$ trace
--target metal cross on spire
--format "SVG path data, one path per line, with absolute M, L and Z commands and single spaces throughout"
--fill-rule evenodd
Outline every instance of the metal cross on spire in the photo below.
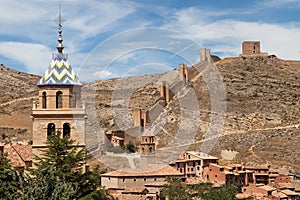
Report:
M 58 53 L 62 53 L 62 52 L 64 48 L 63 44 L 61 43 L 63 42 L 62 35 L 62 23 L 66 20 L 62 19 L 61 10 L 61 2 L 60 0 L 59 10 L 59 14 L 58 19 L 55 20 L 55 21 L 58 25 L 58 46 L 56 47 L 58 51 Z

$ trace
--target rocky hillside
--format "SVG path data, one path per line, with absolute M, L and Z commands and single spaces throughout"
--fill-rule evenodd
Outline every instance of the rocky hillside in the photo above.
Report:
M 215 63 L 225 87 L 226 95 L 226 112 L 224 116 L 224 125 L 219 135 L 211 138 L 214 142 L 210 153 L 223 158 L 223 162 L 240 162 L 269 163 L 275 166 L 290 168 L 295 171 L 300 171 L 300 149 L 297 144 L 300 140 L 300 104 L 299 100 L 300 92 L 300 61 L 285 61 L 272 56 L 268 57 L 246 57 L 226 58 Z M 92 144 L 100 138 L 100 134 L 106 131 L 123 129 L 133 125 L 132 112 L 137 109 L 149 110 L 160 99 L 160 84 L 162 80 L 172 79 L 177 70 L 167 73 L 121 79 L 103 80 L 85 84 L 83 88 L 83 100 L 87 103 L 89 117 L 87 126 L 88 138 L 88 143 Z M 211 117 L 218 114 L 211 111 L 212 100 L 210 94 L 214 90 L 208 87 L 207 81 L 203 76 L 210 68 L 205 68 L 194 76 L 183 90 L 176 94 L 172 101 L 164 108 L 159 120 L 153 120 L 158 148 L 164 149 L 174 138 L 178 140 L 185 140 L 186 134 L 177 134 L 181 128 L 186 126 L 191 127 L 196 123 L 191 143 L 187 148 L 197 150 L 207 141 L 205 135 L 210 128 Z M 37 92 L 36 83 L 40 77 L 19 72 L 1 66 L 1 96 L 0 101 L 2 133 L 11 128 L 21 132 L 28 128 L 27 133 L 30 133 L 31 122 L 29 118 L 30 114 L 32 98 L 36 98 Z M 189 118 L 184 112 L 187 108 L 182 109 L 183 105 L 187 107 L 194 106 L 189 112 L 195 112 L 196 119 Z M 184 98 L 194 95 L 196 99 Z M 26 134 L 28 138 L 30 141 L 30 134 Z M 127 102 L 125 97 L 130 97 Z M 199 110 L 193 110 L 195 106 Z M 14 133 L 18 137 L 18 131 Z
M 246 57 L 228 58 L 215 63 L 222 77 L 226 92 L 226 114 L 222 133 L 213 139 L 213 147 L 210 153 L 223 158 L 224 162 L 239 162 L 270 163 L 275 166 L 291 168 L 296 171 L 300 171 L 300 162 L 299 157 L 300 149 L 297 145 L 300 139 L 299 123 L 300 119 L 300 104 L 299 100 L 300 92 L 300 62 L 294 61 L 285 61 L 272 56 L 267 57 Z M 115 114 L 116 106 L 115 102 L 122 101 L 122 94 L 117 99 L 114 95 L 121 85 L 126 85 L 127 89 L 123 94 L 132 93 L 128 107 L 129 113 L 121 118 L 131 119 L 132 111 L 139 108 L 147 110 L 158 101 L 160 81 L 168 74 L 160 74 L 141 77 L 133 77 L 126 79 L 118 79 L 96 82 L 85 86 L 85 88 L 94 88 L 95 105 L 99 123 L 101 130 L 119 129 Z M 200 121 L 192 121 L 195 119 L 182 119 L 182 99 L 176 97 L 165 107 L 163 115 L 165 121 L 161 129 L 155 133 L 158 148 L 164 148 L 175 138 L 182 137 L 182 142 L 188 136 L 177 134 L 183 122 L 190 127 L 194 122 L 199 123 L 191 145 L 186 148 L 197 150 L 203 145 L 205 134 L 209 128 L 212 114 L 210 92 L 203 77 L 204 71 L 193 79 L 188 85 L 197 97 Z M 196 102 L 189 102 L 191 98 L 187 98 L 187 104 L 193 104 Z M 135 88 L 130 83 L 143 86 Z M 88 95 L 87 101 L 92 98 Z
M 8 135 L 10 140 L 28 140 L 31 136 L 31 130 L 32 126 L 30 116 L 32 104 L 33 99 L 37 97 L 38 92 L 36 84 L 40 78 L 39 76 L 25 73 L 8 68 L 1 64 L 0 69 L 0 132 L 1 136 L 0 139 L 5 139 Z

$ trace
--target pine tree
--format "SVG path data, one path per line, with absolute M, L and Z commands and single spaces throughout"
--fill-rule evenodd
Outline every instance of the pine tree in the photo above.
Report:
M 27 182 L 23 189 L 24 197 L 30 199 L 76 199 L 84 196 L 95 190 L 100 183 L 100 179 L 98 175 L 92 172 L 88 172 L 84 173 L 82 169 L 86 160 L 85 151 L 84 149 L 79 149 L 74 145 L 74 141 L 67 137 L 62 138 L 60 132 L 56 132 L 49 136 L 46 143 L 48 148 L 42 152 L 41 156 L 35 156 L 36 162 L 36 168 L 30 169 L 31 177 L 27 177 Z
M 0 199 L 17 199 L 20 195 L 20 193 L 18 191 L 19 187 L 18 184 L 19 180 L 21 177 L 19 173 L 14 169 L 12 169 L 9 158 L 8 160 L 6 156 L 7 155 L 0 155 Z

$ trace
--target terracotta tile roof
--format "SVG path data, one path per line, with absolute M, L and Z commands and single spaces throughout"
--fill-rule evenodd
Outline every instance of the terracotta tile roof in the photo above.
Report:
M 239 193 L 235 196 L 239 199 L 251 197 L 251 195 L 246 193 Z
M 107 177 L 111 176 L 112 177 L 132 177 L 139 176 L 143 177 L 148 176 L 182 176 L 182 174 L 172 167 L 168 165 L 149 164 L 143 169 L 147 169 L 146 170 L 132 169 L 125 169 L 117 171 L 107 172 L 109 173 L 102 174 L 102 176 Z
M 143 185 L 146 187 L 162 187 L 166 184 L 167 184 L 166 180 L 165 182 L 159 182 L 147 183 Z
M 21 160 L 27 161 L 31 161 L 32 159 L 32 147 L 28 145 L 15 144 L 17 145 L 12 145 L 12 146 L 15 150 L 20 156 L 23 159 Z
M 25 161 L 31 161 L 32 149 L 32 147 L 28 145 L 23 145 L 19 144 L 13 145 L 8 144 L 4 146 L 4 153 L 7 153 L 7 157 L 11 162 L 12 167 L 25 167 L 26 165 Z
M 287 195 L 286 195 L 280 191 L 273 191 L 272 194 L 272 196 L 282 198 L 287 198 Z
M 24 167 L 26 166 L 25 163 L 21 158 L 17 152 L 9 145 L 5 145 L 4 149 L 4 153 L 7 153 L 7 157 L 11 162 L 12 167 Z
M 294 187 L 292 183 L 277 183 L 277 184 L 279 188 L 283 189 L 286 188 L 284 189 L 288 188 L 286 189 L 290 188 L 294 188 Z
M 259 188 L 267 191 L 273 191 L 277 189 L 273 187 L 268 185 L 262 185 L 264 186 L 260 186 Z
M 257 169 L 269 169 L 270 165 L 266 164 L 261 164 L 263 165 L 257 165 L 253 166 L 249 165 L 246 165 L 245 168 L 250 169 L 254 169 L 252 170 Z
M 294 196 L 299 195 L 299 194 L 293 191 L 286 189 L 282 190 L 281 191 L 281 192 L 289 196 Z
M 204 182 L 203 178 L 199 177 L 197 178 L 188 178 L 186 179 L 186 183 L 191 185 L 198 184 Z
M 281 168 L 283 169 L 271 168 L 269 170 L 270 173 L 276 173 L 282 175 L 288 175 L 289 173 L 288 169 L 285 169 Z

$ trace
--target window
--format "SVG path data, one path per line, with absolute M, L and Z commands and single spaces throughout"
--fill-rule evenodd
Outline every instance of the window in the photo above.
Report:
M 47 127 L 47 135 L 48 137 L 52 135 L 55 131 L 55 124 L 53 123 L 49 123 Z
M 56 108 L 62 108 L 62 93 L 63 92 L 60 91 L 56 92 Z
M 144 147 L 142 147 L 142 153 L 144 153 Z
M 123 182 L 125 182 L 125 178 L 123 178 Z
M 63 126 L 63 137 L 70 137 L 70 124 L 68 123 L 64 123 Z
M 154 181 L 156 181 L 156 178 L 154 178 Z
M 42 107 L 43 109 L 47 108 L 47 100 L 46 93 L 45 90 L 42 94 Z
M 152 153 L 152 149 L 153 150 L 151 146 L 149 149 L 150 153 Z
M 134 178 L 134 182 L 136 182 L 136 178 Z
M 141 119 L 140 123 L 141 129 L 141 131 L 144 131 L 144 119 Z M 146 142 L 147 142 L 147 141 L 146 140 Z
M 144 181 L 146 181 L 146 178 L 144 178 Z

